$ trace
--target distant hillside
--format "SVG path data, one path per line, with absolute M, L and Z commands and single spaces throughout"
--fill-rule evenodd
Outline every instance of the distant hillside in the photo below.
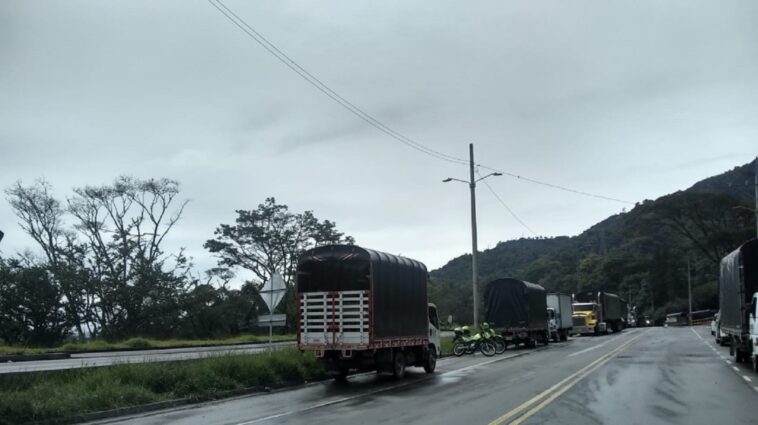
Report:
M 609 217 L 575 237 L 527 238 L 503 242 L 479 254 L 481 295 L 487 282 L 499 277 L 511 276 L 543 285 L 547 290 L 571 293 L 583 290 L 608 290 L 617 292 L 648 315 L 659 317 L 670 311 L 679 311 L 686 306 L 687 289 L 686 258 L 690 257 L 693 274 L 693 296 L 696 308 L 715 308 L 717 303 L 718 259 L 755 234 L 753 215 L 749 210 L 752 200 L 752 185 L 745 185 L 746 181 L 753 182 L 755 165 L 751 162 L 719 175 L 702 180 L 686 190 L 637 204 L 631 211 Z M 457 323 L 470 321 L 471 299 L 471 255 L 463 255 L 452 260 L 442 267 L 430 273 L 432 281 L 430 296 L 438 306 L 442 317 L 452 314 Z

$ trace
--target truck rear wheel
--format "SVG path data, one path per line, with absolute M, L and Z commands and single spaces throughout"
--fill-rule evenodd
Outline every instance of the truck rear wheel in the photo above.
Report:
M 405 371 L 406 361 L 404 353 L 400 350 L 397 350 L 394 355 L 393 368 L 393 377 L 396 379 L 401 379 L 405 376 Z
M 424 365 L 424 369 L 426 373 L 433 373 L 436 367 L 437 355 L 436 348 L 433 346 L 429 346 L 428 352 L 425 361 Z
M 755 372 L 758 372 L 758 355 L 753 355 L 752 358 L 752 367 Z

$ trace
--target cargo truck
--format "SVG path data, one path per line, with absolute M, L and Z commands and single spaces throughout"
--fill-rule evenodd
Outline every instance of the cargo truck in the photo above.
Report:
M 328 374 L 339 380 L 344 380 L 351 372 L 375 370 L 399 378 L 404 376 L 406 366 L 422 366 L 428 374 L 434 372 L 440 352 L 439 322 L 435 305 L 428 303 L 427 292 L 428 273 L 424 264 L 414 260 L 352 245 L 330 245 L 311 249 L 299 257 L 297 268 L 297 284 L 298 314 L 297 343 L 300 350 L 314 352 Z
M 485 296 L 485 319 L 494 330 L 503 336 L 507 344 L 517 345 L 522 343 L 529 347 L 534 347 L 537 343 L 548 344 L 549 336 L 546 296 L 545 289 L 539 285 L 512 278 L 504 278 L 491 281 L 486 287 Z
M 571 295 L 559 293 L 549 293 L 546 297 L 547 310 L 549 327 L 551 339 L 556 342 L 559 341 L 566 341 L 573 328 L 572 323 L 572 300 Z
M 576 334 L 606 334 L 610 331 L 617 332 L 623 329 L 624 325 L 623 316 L 626 310 L 626 303 L 621 300 L 617 295 L 602 291 L 596 292 L 587 292 L 574 295 L 573 314 L 572 318 L 573 326 L 573 332 Z
M 730 347 L 730 355 L 735 356 L 735 361 L 739 363 L 752 362 L 754 369 L 758 370 L 758 329 L 756 329 L 756 309 L 758 305 L 758 248 L 758 239 L 751 239 L 723 258 L 720 264 L 720 281 L 719 298 L 720 302 L 719 319 L 719 335 L 722 341 L 726 339 Z

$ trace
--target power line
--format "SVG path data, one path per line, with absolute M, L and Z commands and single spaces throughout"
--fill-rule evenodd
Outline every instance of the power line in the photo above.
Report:
M 467 160 L 448 155 L 423 145 L 392 129 L 344 98 L 284 53 L 219 0 L 207 0 L 228 19 L 275 57 L 310 84 L 336 102 L 344 108 L 372 126 L 393 138 L 410 147 L 438 159 L 458 164 L 468 164 Z
M 528 231 L 535 236 L 539 235 L 531 229 L 511 208 L 507 205 L 497 193 L 485 180 L 481 180 L 481 181 L 506 210 L 507 210 L 516 221 Z
M 573 193 L 605 200 L 634 205 L 636 203 L 629 201 L 592 193 L 569 188 L 567 187 L 554 184 L 537 180 L 498 169 L 481 164 L 477 164 L 477 166 L 487 170 L 501 173 L 510 177 L 540 185 Z
M 257 31 L 242 18 L 229 8 L 220 0 L 209 0 L 207 1 L 230 21 L 277 59 L 310 84 L 344 108 L 373 127 L 411 148 L 437 159 L 456 164 L 467 165 L 469 160 L 449 155 L 426 146 L 396 131 L 347 100 L 300 65 Z M 635 203 L 607 196 L 595 194 L 533 179 L 481 164 L 476 165 L 482 168 L 499 172 L 510 177 L 540 185 L 581 195 L 611 201 L 629 204 Z

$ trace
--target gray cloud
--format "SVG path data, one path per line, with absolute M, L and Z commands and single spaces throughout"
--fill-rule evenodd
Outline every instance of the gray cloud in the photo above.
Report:
M 689 187 L 694 181 L 751 160 L 756 155 L 758 78 L 758 5 L 754 2 L 667 1 L 489 2 L 396 3 L 351 2 L 324 4 L 294 1 L 255 3 L 227 0 L 227 5 L 336 91 L 395 129 L 438 150 L 466 158 L 468 142 L 475 142 L 478 161 L 541 180 L 634 201 Z M 445 176 L 466 178 L 467 168 L 438 161 L 410 149 L 380 133 L 336 105 L 248 39 L 206 2 L 90 1 L 15 1 L 0 3 L 0 184 L 46 176 L 63 197 L 74 186 L 107 182 L 119 174 L 178 178 L 191 202 L 169 245 L 187 247 L 201 269 L 215 263 L 201 248 L 217 224 L 234 220 L 234 209 L 253 208 L 270 195 L 296 210 L 313 209 L 319 217 L 332 219 L 361 243 L 382 250 L 413 256 L 434 267 L 469 249 L 468 191 L 464 185 L 441 184 Z M 541 235 L 574 234 L 617 211 L 624 205 L 578 196 L 503 177 L 490 181 L 510 207 Z M 478 193 L 481 247 L 527 234 L 483 187 Z M 0 201 L 0 223 L 7 234 L 2 247 L 5 254 L 32 245 L 17 228 L 8 204 Z

